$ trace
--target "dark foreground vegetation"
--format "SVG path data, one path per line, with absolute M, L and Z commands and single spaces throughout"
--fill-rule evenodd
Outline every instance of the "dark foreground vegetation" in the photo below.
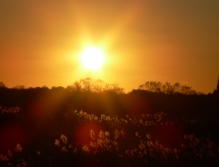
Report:
M 100 87 L 95 91 L 89 84 L 86 88 L 79 82 L 68 88 L 56 87 L 49 89 L 47 87 L 37 88 L 30 88 L 26 89 L 19 87 L 11 89 L 4 87 L 0 88 L 0 166 L 50 166 L 54 167 L 59 166 L 165 166 L 219 166 L 219 96 L 216 94 L 206 94 L 197 93 L 188 88 L 185 89 L 187 93 L 181 89 L 181 85 L 170 86 L 169 91 L 162 85 L 158 85 L 156 89 L 149 87 L 150 83 L 146 83 L 140 86 L 143 90 L 135 90 L 126 94 L 124 93 L 122 88 L 115 84 L 104 88 Z

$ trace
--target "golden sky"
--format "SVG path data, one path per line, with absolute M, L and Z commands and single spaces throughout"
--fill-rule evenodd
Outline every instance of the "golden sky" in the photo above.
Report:
M 101 79 L 108 83 L 112 83 L 116 82 L 127 91 L 138 88 L 139 85 L 147 81 L 176 82 L 185 83 L 194 89 L 205 93 L 212 92 L 216 87 L 219 70 L 219 0 L 166 0 L 112 0 L 108 1 L 102 0 L 46 0 L 0 0 L 0 81 L 4 82 L 9 88 L 17 85 L 32 86 L 66 86 L 71 84 L 75 81 L 88 77 L 95 79 Z M 106 61 L 102 69 L 98 72 L 94 72 L 83 69 L 79 61 L 79 57 L 83 50 L 87 45 L 97 46 L 103 50 L 106 56 Z

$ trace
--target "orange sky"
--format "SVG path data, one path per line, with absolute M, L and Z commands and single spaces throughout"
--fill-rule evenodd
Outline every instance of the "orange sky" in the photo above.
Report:
M 177 82 L 186 83 L 194 89 L 205 93 L 212 92 L 216 87 L 219 68 L 219 0 L 184 0 L 180 1 L 170 0 L 113 0 L 109 1 L 99 0 L 66 0 L 62 1 L 58 0 L 49 0 L 45 1 L 41 0 L 9 0 L 0 0 L 0 81 L 4 82 L 9 88 L 18 85 L 33 86 L 66 86 L 82 78 L 91 77 L 95 79 L 99 78 L 108 83 L 112 83 L 116 82 L 127 91 L 138 88 L 138 86 L 146 81 Z M 101 71 L 97 72 L 86 71 L 82 68 L 78 58 L 80 54 L 87 45 L 92 45 L 101 47 L 106 55 L 106 62 Z

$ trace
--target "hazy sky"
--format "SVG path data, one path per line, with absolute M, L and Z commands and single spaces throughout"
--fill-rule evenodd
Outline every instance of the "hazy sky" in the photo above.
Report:
M 107 1 L 103 0 L 20 0 L 0 0 L 0 81 L 4 82 L 9 88 L 18 85 L 33 86 L 66 86 L 82 78 L 90 77 L 94 79 L 101 79 L 108 83 L 116 82 L 127 91 L 138 88 L 138 86 L 146 81 L 159 81 L 164 82 L 168 81 L 172 83 L 179 82 L 190 86 L 194 89 L 205 93 L 212 92 L 216 87 L 219 71 L 219 0 L 111 0 Z M 79 60 L 80 54 L 87 45 L 92 45 L 102 48 L 106 56 L 106 61 L 101 71 L 97 72 L 87 71 L 81 67 Z

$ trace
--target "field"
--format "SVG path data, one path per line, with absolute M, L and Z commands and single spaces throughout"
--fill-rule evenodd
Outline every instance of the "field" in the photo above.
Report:
M 148 110 L 144 108 L 138 109 L 135 104 L 136 112 L 133 107 L 133 113 L 129 109 L 127 113 L 120 107 L 122 113 L 118 113 L 118 106 L 116 108 L 114 103 L 110 103 L 115 106 L 111 108 L 111 114 L 109 111 L 101 113 L 101 110 L 95 113 L 93 108 L 98 108 L 98 106 L 93 107 L 91 111 L 73 109 L 73 105 L 67 106 L 62 103 L 61 107 L 57 103 L 60 99 L 56 97 L 56 102 L 55 104 L 53 100 L 50 104 L 48 98 L 45 102 L 35 100 L 31 107 L 27 107 L 25 102 L 19 106 L 1 106 L 0 111 L 1 115 L 0 120 L 1 125 L 0 134 L 0 166 L 104 166 L 219 166 L 219 138 L 217 122 L 218 118 L 218 108 L 214 108 L 208 111 L 205 108 L 198 113 L 194 106 L 188 105 L 196 112 L 188 111 L 182 112 L 183 108 L 179 110 L 179 113 L 168 111 Z M 87 99 L 84 103 L 88 105 Z M 41 97 L 35 99 L 43 99 Z M 97 95 L 92 96 L 97 97 Z

